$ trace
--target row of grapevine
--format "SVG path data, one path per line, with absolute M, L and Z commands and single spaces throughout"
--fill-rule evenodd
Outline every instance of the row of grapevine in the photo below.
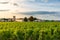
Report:
M 0 40 L 60 40 L 60 22 L 0 22 Z

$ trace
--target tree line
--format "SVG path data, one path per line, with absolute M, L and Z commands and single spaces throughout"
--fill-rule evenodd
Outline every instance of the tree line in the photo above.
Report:
M 32 16 L 28 17 L 30 18 L 24 17 L 23 21 L 26 22 L 30 21 L 31 22 L 36 21 L 34 20 L 38 20 L 39 19 Z M 41 22 L 60 22 L 60 20 L 41 20 Z
M 35 20 L 36 20 L 38 19 L 32 16 L 31 15 L 28 19 L 26 16 L 23 20 L 25 22 L 31 21 L 31 22 Z

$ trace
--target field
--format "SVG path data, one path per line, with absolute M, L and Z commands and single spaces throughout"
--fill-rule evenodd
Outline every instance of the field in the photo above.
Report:
M 60 40 L 60 22 L 0 22 L 0 40 Z

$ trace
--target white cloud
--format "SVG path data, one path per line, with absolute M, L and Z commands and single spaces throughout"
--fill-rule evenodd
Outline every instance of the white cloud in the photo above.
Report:
M 0 2 L 4 2 L 2 1 L 6 2 L 6 1 L 10 3 L 6 4 L 0 4 L 0 9 L 5 9 L 3 10 L 9 9 L 11 11 L 3 12 L 0 11 L 0 16 L 3 15 L 3 16 L 6 15 L 4 16 L 9 17 L 7 15 L 8 12 L 9 14 L 8 15 L 11 15 L 9 16 L 13 15 L 12 16 L 15 15 L 17 14 L 13 14 L 13 13 L 22 12 L 35 11 L 59 11 L 60 13 L 60 4 L 58 3 L 44 3 L 36 2 L 37 0 L 1 0 Z M 47 17 L 51 19 L 53 17 L 53 19 L 59 19 L 54 17 L 52 15 L 51 17 Z M 48 2 L 48 0 L 38 0 L 39 1 Z M 16 3 L 20 6 L 15 6 L 12 4 Z M 47 16 L 45 15 L 46 16 L 43 15 L 39 15 L 43 17 L 40 18 L 43 18 Z M 7 13 L 5 14 L 3 13 Z M 19 16 L 21 16 L 20 14 Z M 32 1 L 32 2 L 31 3 L 31 1 Z M 2 14 L 1 15 L 1 13 L 2 13 Z M 18 16 L 18 13 L 17 15 Z M 24 16 L 25 16 L 25 15 L 24 14 Z
M 49 3 L 51 4 L 41 3 L 31 3 L 27 1 L 36 1 L 34 0 L 2 0 L 5 1 L 9 1 L 10 4 L 4 5 L 0 5 L 0 9 L 10 9 L 12 11 L 13 10 L 17 10 L 21 12 L 29 11 L 33 10 L 32 11 L 36 10 L 40 10 L 45 11 L 43 10 L 52 11 L 59 11 L 60 8 L 59 7 L 58 9 L 59 5 L 55 3 L 53 4 Z M 12 4 L 16 3 L 20 6 L 17 6 L 17 7 Z M 49 0 L 40 0 L 46 2 Z M 4 6 L 5 6 L 5 7 L 4 8 Z

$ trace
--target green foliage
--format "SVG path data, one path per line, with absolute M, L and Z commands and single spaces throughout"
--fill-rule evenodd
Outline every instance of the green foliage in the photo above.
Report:
M 28 18 L 26 16 L 23 21 L 26 22 L 28 21 Z
M 29 16 L 29 21 L 34 21 L 34 17 L 32 15 L 30 18 Z
M 60 40 L 60 22 L 0 22 L 0 40 Z

